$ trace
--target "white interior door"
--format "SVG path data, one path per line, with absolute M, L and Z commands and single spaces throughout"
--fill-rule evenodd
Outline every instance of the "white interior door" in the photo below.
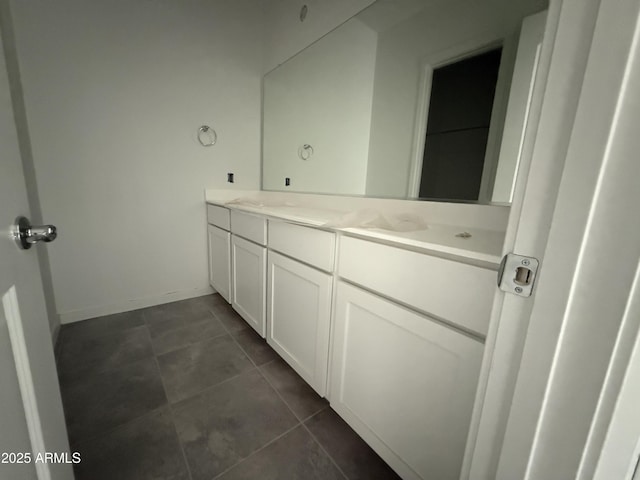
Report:
M 640 231 L 637 211 L 640 200 L 638 181 L 640 174 L 638 126 L 640 115 L 640 2 L 636 0 L 600 0 L 583 82 L 545 256 L 546 266 L 542 275 L 530 321 L 497 477 L 531 479 L 548 478 L 593 479 L 594 460 L 598 457 L 614 403 L 620 389 L 619 373 L 630 358 L 626 352 L 635 338 L 640 319 L 633 301 L 640 255 Z
M 640 410 L 638 406 L 640 402 L 640 331 L 636 335 L 633 349 L 615 405 L 593 476 L 593 480 L 606 480 L 615 478 L 623 480 L 640 480 Z M 640 264 L 637 268 L 629 304 L 626 313 L 628 317 L 640 318 Z
M 14 219 L 19 215 L 28 216 L 28 204 L 15 126 L 7 72 L 4 56 L 0 55 L 0 298 L 0 453 L 0 479 L 13 479 L 64 480 L 73 478 L 72 466 L 66 463 L 39 462 L 38 454 L 51 453 L 69 453 L 69 448 L 54 360 L 52 341 L 48 323 L 36 249 L 19 250 L 12 237 Z
M 518 170 L 503 251 L 532 256 L 540 260 L 538 279 L 532 297 L 526 298 L 497 291 L 494 299 L 491 322 L 485 345 L 485 352 L 461 479 L 492 480 L 497 478 L 498 462 L 504 445 L 509 413 L 515 401 L 514 395 L 532 310 L 550 264 L 545 257 L 546 248 L 579 101 L 600 1 L 566 2 L 562 0 L 550 0 L 548 12 L 527 115 L 525 132 L 519 150 Z M 508 478 L 523 478 L 517 475 Z

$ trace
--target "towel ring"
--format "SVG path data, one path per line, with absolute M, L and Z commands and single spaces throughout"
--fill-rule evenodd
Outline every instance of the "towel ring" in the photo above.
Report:
M 305 144 L 298 148 L 298 155 L 301 160 L 305 161 L 307 160 L 313 155 L 314 151 L 312 146 L 308 144 Z
M 215 145 L 217 141 L 217 135 L 216 131 L 212 128 L 206 125 L 202 125 L 198 130 L 197 137 L 200 144 L 205 147 L 209 147 Z M 206 137 L 204 141 L 203 137 Z

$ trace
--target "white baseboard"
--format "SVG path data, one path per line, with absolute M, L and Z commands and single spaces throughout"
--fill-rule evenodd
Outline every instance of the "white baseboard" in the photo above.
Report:
M 129 300 L 119 303 L 59 313 L 60 324 L 68 324 L 92 318 L 135 310 L 148 307 L 211 294 L 216 292 L 211 287 L 207 287 L 184 291 L 172 292 L 160 295 L 136 299 Z

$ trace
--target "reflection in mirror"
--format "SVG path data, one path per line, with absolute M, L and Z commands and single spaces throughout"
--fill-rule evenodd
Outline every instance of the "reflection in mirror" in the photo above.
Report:
M 434 69 L 432 74 L 427 127 L 424 144 L 419 195 L 424 198 L 438 199 L 475 200 L 479 198 L 497 80 L 502 52 L 501 47 L 484 53 L 465 58 Z M 463 177 L 459 172 L 466 172 Z
M 546 14 L 547 0 L 377 0 L 373 5 L 264 76 L 263 189 L 288 191 L 489 203 L 507 203 L 511 201 L 537 57 Z

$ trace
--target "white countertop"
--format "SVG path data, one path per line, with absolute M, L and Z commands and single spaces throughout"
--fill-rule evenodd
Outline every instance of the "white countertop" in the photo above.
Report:
M 326 208 L 319 206 L 300 205 L 284 200 L 267 202 L 249 197 L 213 199 L 209 197 L 207 203 L 249 213 L 259 214 L 271 218 L 335 231 L 350 235 L 381 242 L 394 246 L 449 257 L 461 261 L 497 269 L 501 259 L 504 232 L 478 228 L 430 223 L 413 214 L 403 214 L 403 212 L 385 213 L 371 209 L 365 209 L 353 211 L 339 210 L 333 205 Z M 456 237 L 456 235 L 465 232 L 471 235 L 467 238 Z
M 463 261 L 481 262 L 488 267 L 497 269 L 501 261 L 504 232 L 476 229 L 455 228 L 450 226 L 431 224 L 428 229 L 424 230 L 405 232 L 391 232 L 379 229 L 345 228 L 341 230 L 362 237 L 368 237 L 405 247 L 410 247 L 414 250 L 423 250 L 427 253 L 431 252 L 449 255 Z M 456 237 L 456 235 L 465 232 L 472 236 L 467 238 Z

